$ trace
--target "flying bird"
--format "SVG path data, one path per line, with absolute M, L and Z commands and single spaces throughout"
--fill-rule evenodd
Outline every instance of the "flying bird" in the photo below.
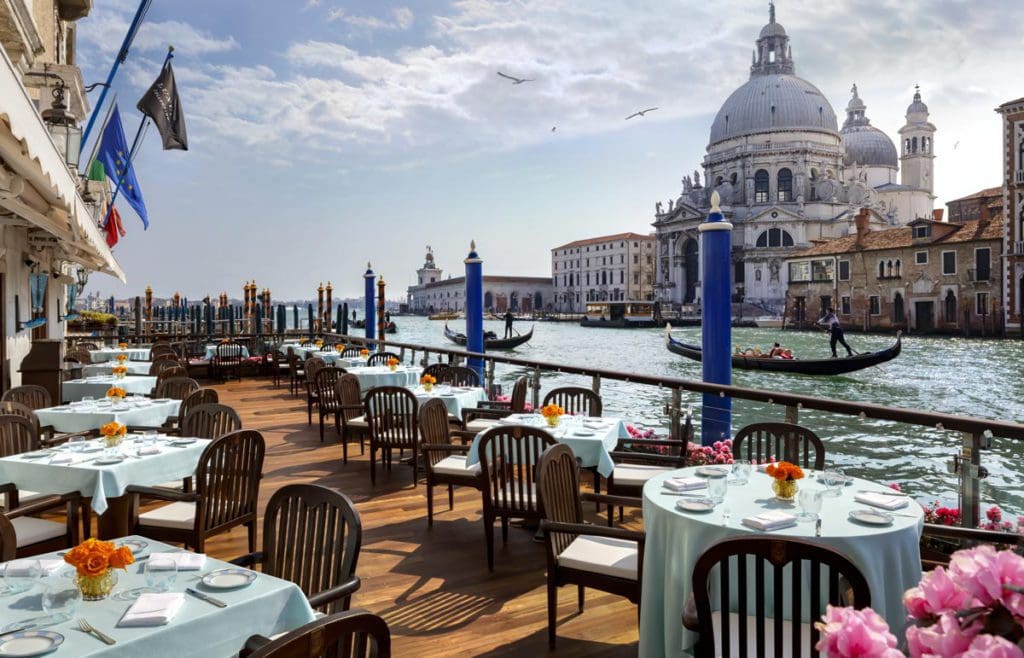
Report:
M 529 79 L 519 78 L 509 75 L 503 73 L 498 70 L 497 75 L 513 82 L 514 85 L 518 85 L 527 82 L 534 81 L 534 79 Z
M 628 116 L 624 120 L 628 120 L 638 116 L 644 116 L 648 112 L 653 111 L 659 109 L 658 107 L 653 107 L 638 111 Z
M 551 132 L 556 132 L 557 126 L 555 126 L 551 128 Z
M 953 150 L 957 150 L 956 149 L 960 143 L 959 140 L 954 144 L 953 149 Z

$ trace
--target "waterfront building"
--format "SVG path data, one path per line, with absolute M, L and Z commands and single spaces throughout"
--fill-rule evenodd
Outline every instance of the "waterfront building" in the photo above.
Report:
M 999 186 L 985 189 L 964 197 L 947 202 L 947 221 L 954 223 L 959 223 L 970 220 L 981 219 L 984 213 L 993 216 L 1003 214 L 1003 187 Z
M 124 276 L 96 225 L 106 208 L 107 183 L 88 182 L 78 175 L 80 126 L 89 111 L 81 75 L 75 61 L 76 21 L 88 14 L 92 3 L 85 0 L 8 0 L 0 4 L 0 218 L 0 305 L 3 309 L 0 343 L 0 385 L 5 390 L 22 382 L 19 366 L 35 341 L 63 338 L 68 288 L 85 281 L 90 271 L 103 271 L 124 280 Z
M 922 332 L 993 334 L 1001 330 L 1002 322 L 999 312 L 1002 295 L 1002 217 L 985 214 L 980 218 L 953 223 L 921 218 L 903 227 L 872 230 L 865 208 L 855 217 L 855 232 L 849 236 L 821 242 L 787 259 L 788 289 L 788 319 L 799 326 L 815 322 L 831 306 L 845 326 L 870 330 L 905 329 Z
M 1001 105 L 996 111 L 1002 116 L 1003 132 L 1003 172 L 1002 201 L 1005 212 L 1005 237 L 1006 268 L 1003 274 L 1005 282 L 1003 306 L 1006 310 L 1006 329 L 1020 332 L 1024 327 L 1024 97 Z
M 551 250 L 554 311 L 563 312 L 582 312 L 589 301 L 638 301 L 654 299 L 654 260 L 656 236 L 629 232 L 579 240 L 562 245 Z
M 530 313 L 552 309 L 552 280 L 546 277 L 483 275 L 484 309 L 494 313 L 504 313 L 509 310 L 515 313 Z M 443 312 L 463 312 L 465 308 L 465 276 L 442 278 L 443 270 L 436 265 L 431 247 L 427 247 L 427 252 L 423 266 L 417 270 L 417 284 L 407 288 L 408 310 L 413 313 L 428 314 Z
M 707 152 L 702 163 L 704 185 L 699 171 L 683 178 L 681 195 L 665 204 L 656 202 L 654 223 L 657 239 L 656 298 L 672 307 L 699 303 L 701 296 L 699 238 L 698 229 L 709 209 L 711 191 L 719 191 L 723 213 L 733 224 L 733 298 L 779 313 L 784 308 L 788 274 L 783 262 L 817 240 L 836 238 L 852 233 L 857 208 L 869 207 L 871 229 L 878 230 L 930 217 L 934 200 L 934 126 L 918 89 L 907 109 L 905 125 L 899 129 L 900 148 L 882 131 L 870 124 L 866 105 L 854 84 L 841 130 L 831 104 L 817 87 L 796 75 L 795 57 L 785 29 L 776 20 L 774 6 L 756 41 L 749 79 L 728 97 L 712 122 Z

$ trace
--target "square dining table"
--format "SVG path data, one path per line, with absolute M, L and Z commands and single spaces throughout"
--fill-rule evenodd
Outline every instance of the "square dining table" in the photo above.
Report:
M 82 402 L 36 410 L 41 426 L 45 427 L 49 426 L 60 432 L 80 432 L 98 429 L 107 423 L 115 421 L 128 426 L 142 426 L 157 427 L 162 425 L 168 417 L 177 415 L 181 402 L 173 399 L 153 399 L 143 398 L 135 400 L 130 398 L 116 405 L 104 399 L 90 403 Z
M 155 446 L 156 454 L 138 454 L 142 437 L 129 435 L 117 451 L 120 456 L 107 454 L 102 439 L 87 441 L 75 452 L 68 443 L 52 449 L 0 458 L 0 482 L 13 482 L 19 489 L 48 494 L 60 494 L 76 491 L 91 501 L 91 507 L 98 515 L 100 537 L 115 537 L 129 533 L 129 496 L 124 494 L 129 485 L 151 486 L 182 479 L 193 474 L 203 451 L 211 441 L 158 435 Z M 55 463 L 56 459 L 69 457 L 72 461 Z
M 108 361 L 104 362 L 84 365 L 82 368 L 82 375 L 85 377 L 112 375 L 112 368 L 117 365 L 116 361 Z M 148 375 L 152 365 L 152 361 L 127 361 L 123 364 L 127 369 L 127 375 Z
M 85 397 L 92 397 L 96 399 L 103 399 L 110 387 L 121 387 L 128 395 L 148 395 L 152 393 L 157 383 L 157 377 L 148 375 L 128 376 L 121 378 L 109 374 L 105 375 L 88 376 L 80 379 L 75 379 L 62 382 L 62 397 L 64 402 L 76 402 L 81 400 Z
M 421 369 L 411 366 L 399 366 L 393 371 L 387 365 L 381 366 L 366 366 L 347 368 L 347 372 L 355 375 L 359 381 L 361 390 L 365 393 L 372 388 L 386 386 L 398 386 L 412 389 L 418 385 L 421 372 Z
M 257 572 L 251 585 L 231 590 L 214 590 L 201 582 L 205 573 L 224 568 L 240 569 L 228 563 L 207 556 L 204 567 L 197 571 L 179 571 L 170 587 L 171 592 L 184 593 L 186 588 L 196 589 L 225 603 L 227 607 L 221 608 L 188 594 L 184 595 L 184 605 L 166 625 L 139 627 L 119 627 L 118 623 L 134 601 L 133 595 L 146 587 L 144 568 L 148 556 L 154 552 L 180 552 L 181 549 L 139 536 L 127 536 L 123 539 L 146 544 L 138 553 L 137 562 L 118 572 L 118 582 L 109 598 L 98 601 L 81 601 L 73 618 L 40 628 L 63 635 L 64 641 L 52 655 L 56 658 L 80 658 L 98 656 L 105 658 L 169 657 L 182 658 L 226 658 L 237 655 L 249 637 L 255 634 L 266 636 L 291 631 L 313 620 L 315 615 L 301 589 L 294 583 Z M 73 567 L 61 564 L 55 574 L 44 576 L 34 588 L 23 593 L 0 598 L 0 628 L 38 623 L 44 616 L 40 606 L 41 587 L 74 588 Z M 110 646 L 78 629 L 79 617 L 117 642 Z M 57 552 L 36 557 L 44 559 L 59 559 Z
M 96 350 L 90 350 L 90 357 L 94 363 L 112 361 L 116 360 L 117 356 L 123 354 L 127 356 L 130 361 L 147 361 L 151 360 L 151 348 L 130 347 L 122 350 L 116 347 L 106 347 Z
M 422 385 L 411 389 L 421 406 L 430 399 L 440 399 L 445 405 L 449 414 L 461 419 L 462 409 L 477 407 L 479 403 L 488 399 L 485 389 L 478 387 L 456 387 L 444 385 L 436 385 L 428 393 Z

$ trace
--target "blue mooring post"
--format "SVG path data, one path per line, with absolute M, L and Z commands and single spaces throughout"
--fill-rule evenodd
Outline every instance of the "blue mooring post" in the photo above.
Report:
M 365 308 L 364 316 L 365 336 L 368 342 L 368 349 L 373 349 L 372 341 L 376 338 L 375 287 L 375 274 L 372 269 L 371 265 L 368 261 L 366 273 L 364 274 Z
M 471 241 L 471 249 L 465 261 L 465 304 L 467 348 L 468 352 L 484 353 L 482 270 L 482 262 L 476 250 L 475 241 Z M 479 358 L 469 358 L 467 366 L 478 373 L 480 382 L 485 381 L 483 360 Z
M 720 198 L 717 192 L 711 194 L 711 209 L 705 223 L 700 224 L 702 265 L 702 357 L 703 381 L 710 383 L 729 385 L 731 381 L 731 262 L 730 257 L 732 224 L 726 221 L 719 207 Z M 703 445 L 710 445 L 719 440 L 731 437 L 731 398 L 705 392 L 703 396 L 701 439 Z

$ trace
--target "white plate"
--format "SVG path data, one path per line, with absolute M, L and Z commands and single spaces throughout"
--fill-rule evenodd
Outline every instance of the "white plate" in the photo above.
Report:
M 595 432 L 586 430 L 577 430 L 572 433 L 572 436 L 579 437 L 592 437 L 596 435 Z
M 206 575 L 201 582 L 208 587 L 215 589 L 234 589 L 250 585 L 256 578 L 256 573 L 248 570 L 235 568 L 226 568 L 213 571 Z
M 114 458 L 101 458 L 93 460 L 92 464 L 101 465 L 113 465 L 121 463 L 124 461 L 124 457 L 116 457 Z
M 47 631 L 21 631 L 0 638 L 0 656 L 22 657 L 37 656 L 55 651 L 64 641 L 64 637 L 58 633 Z
M 198 440 L 194 438 L 188 439 L 177 439 L 169 442 L 169 445 L 174 446 L 186 446 L 194 444 Z
M 124 546 L 129 548 L 133 555 L 138 555 L 148 547 L 148 542 L 137 540 L 125 540 L 117 542 L 118 547 Z
M 876 525 L 881 526 L 893 524 L 894 517 L 886 512 L 877 510 L 854 510 L 849 513 L 849 518 L 853 521 L 869 525 Z
M 25 453 L 20 456 L 24 459 L 31 460 L 38 459 L 52 455 L 49 451 L 34 451 L 36 452 Z
M 693 498 L 691 499 L 681 499 L 676 501 L 676 506 L 681 510 L 690 512 L 705 513 L 713 511 L 716 506 L 709 499 L 697 498 Z
M 725 477 L 729 474 L 729 470 L 727 468 L 714 466 L 704 466 L 698 468 L 696 471 L 697 475 L 714 478 Z

